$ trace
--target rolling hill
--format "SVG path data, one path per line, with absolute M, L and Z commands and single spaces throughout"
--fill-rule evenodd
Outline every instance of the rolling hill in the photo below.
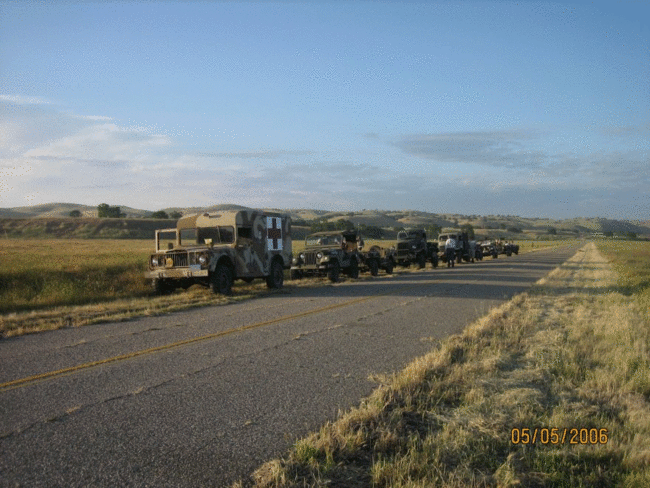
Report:
M 502 237 L 508 239 L 549 237 L 549 228 L 554 228 L 559 236 L 588 236 L 594 233 L 612 232 L 618 234 L 634 233 L 640 236 L 650 237 L 650 221 L 615 220 L 602 218 L 577 218 L 560 220 L 547 218 L 530 218 L 506 215 L 481 215 L 440 214 L 410 210 L 397 211 L 366 210 L 355 212 L 332 212 L 310 209 L 267 209 L 288 213 L 297 224 L 317 220 L 331 221 L 347 220 L 356 225 L 374 226 L 384 229 L 387 237 L 391 237 L 397 229 L 404 227 L 424 227 L 435 225 L 443 228 L 471 224 L 478 235 L 488 237 Z M 151 238 L 155 229 L 173 227 L 174 220 L 160 220 L 148 218 L 153 211 L 120 206 L 122 213 L 127 214 L 125 219 L 97 219 L 97 207 L 71 203 L 52 203 L 21 207 L 0 208 L 0 237 L 56 237 Z M 185 215 L 193 213 L 243 209 L 248 207 L 230 204 L 220 204 L 207 207 L 172 207 L 163 209 L 167 214 L 178 212 Z M 82 214 L 82 218 L 70 218 L 69 213 L 76 209 Z M 307 232 L 308 227 L 302 226 L 300 234 Z

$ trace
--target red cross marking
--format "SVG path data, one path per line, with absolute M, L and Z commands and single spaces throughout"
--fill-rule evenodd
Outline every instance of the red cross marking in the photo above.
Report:
M 282 238 L 282 232 L 281 228 L 277 227 L 277 219 L 272 217 L 271 221 L 271 225 L 268 227 L 267 234 L 268 239 L 272 239 L 273 243 L 273 249 L 278 251 L 278 240 Z

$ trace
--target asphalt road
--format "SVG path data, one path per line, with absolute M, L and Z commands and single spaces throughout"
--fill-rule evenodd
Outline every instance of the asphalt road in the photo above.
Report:
M 467 324 L 529 286 L 575 253 L 575 246 L 459 265 L 455 269 L 439 268 L 311 288 L 286 286 L 282 293 L 250 301 L 116 323 L 48 332 L 0 341 L 0 486 L 186 487 L 227 486 L 236 479 L 244 479 L 264 461 L 282 454 L 296 438 L 335 418 L 338 411 L 355 405 L 376 386 L 369 378 L 370 374 L 394 372 L 433 347 L 432 342 L 462 330 Z

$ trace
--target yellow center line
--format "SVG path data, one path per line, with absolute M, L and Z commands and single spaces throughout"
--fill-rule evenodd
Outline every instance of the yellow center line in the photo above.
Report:
M 32 383 L 65 375 L 78 371 L 106 364 L 155 353 L 190 344 L 208 340 L 243 331 L 249 330 L 284 321 L 292 320 L 298 318 L 360 303 L 387 295 L 391 292 L 359 298 L 342 303 L 330 305 L 320 308 L 281 317 L 206 335 L 183 340 L 159 346 L 81 364 L 57 370 L 34 375 L 2 383 L 0 383 L 0 392 L 6 391 L 25 386 Z M 405 286 L 404 289 L 412 288 L 416 285 Z

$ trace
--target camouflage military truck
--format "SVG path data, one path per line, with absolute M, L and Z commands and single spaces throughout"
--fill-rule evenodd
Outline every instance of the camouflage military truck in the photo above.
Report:
M 392 274 L 395 264 L 395 250 L 385 248 L 375 245 L 366 251 L 363 250 L 363 242 L 361 239 L 359 243 L 360 271 L 369 271 L 372 276 L 377 276 L 380 269 L 384 269 L 387 274 Z
M 440 234 L 438 238 L 439 255 L 441 262 L 447 262 L 445 244 L 448 238 L 454 239 L 456 243 L 455 252 L 455 258 L 457 263 L 461 263 L 462 260 L 474 262 L 474 256 L 472 255 L 470 241 L 467 233 L 463 232 L 459 229 L 443 229 L 443 233 Z
M 397 233 L 397 242 L 396 263 L 401 266 L 406 267 L 413 263 L 417 263 L 420 269 L 425 268 L 428 257 L 428 248 L 426 238 L 426 232 L 422 229 L 405 229 Z
M 178 220 L 176 229 L 157 230 L 155 234 L 155 253 L 151 254 L 145 278 L 152 279 L 155 291 L 161 294 L 171 291 L 177 287 L 186 288 L 196 283 L 210 287 L 213 292 L 227 295 L 231 293 L 233 281 L 239 279 L 249 282 L 256 278 L 265 278 L 269 288 L 279 288 L 283 286 L 284 270 L 290 267 L 292 246 L 290 217 L 286 215 L 255 210 L 226 211 L 214 214 L 205 213 L 186 216 Z
M 342 271 L 352 278 L 358 278 L 360 258 L 358 251 L 358 237 L 355 231 L 325 231 L 312 234 L 305 238 L 305 249 L 292 258 L 291 279 L 299 279 L 305 276 L 327 275 L 331 282 L 337 282 Z

